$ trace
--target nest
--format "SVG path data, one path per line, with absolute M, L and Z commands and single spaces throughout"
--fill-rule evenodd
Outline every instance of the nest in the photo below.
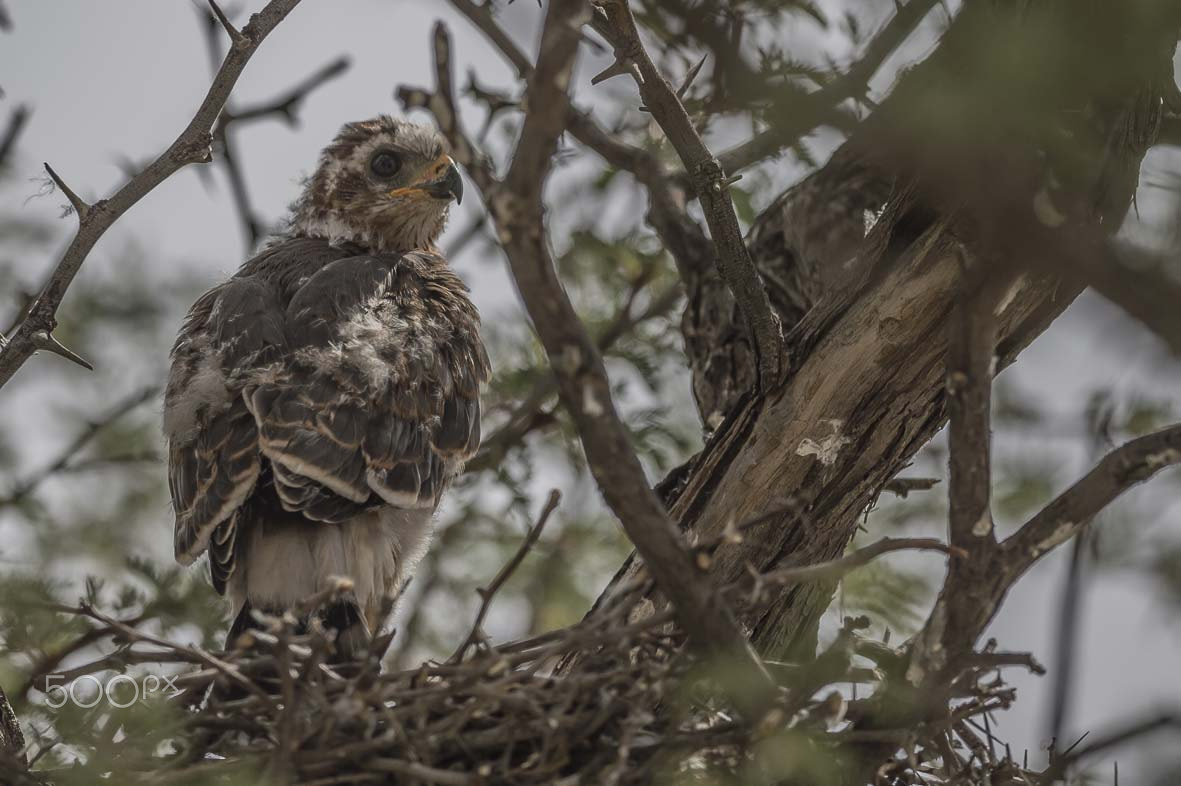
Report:
M 986 713 L 1009 706 L 1014 691 L 1000 681 L 997 666 L 1014 658 L 982 651 L 952 681 L 946 710 L 904 728 L 891 728 L 880 719 L 905 716 L 907 708 L 882 706 L 902 695 L 892 687 L 905 661 L 905 650 L 863 637 L 866 619 L 847 619 L 835 641 L 814 661 L 799 665 L 766 662 L 780 690 L 751 715 L 743 699 L 752 686 L 734 669 L 688 650 L 670 611 L 653 610 L 648 581 L 642 576 L 621 588 L 577 625 L 508 644 L 494 645 L 479 630 L 494 591 L 490 591 L 468 638 L 452 658 L 405 671 L 383 671 L 380 664 L 394 633 L 377 636 L 360 662 L 334 663 L 333 632 L 315 625 L 305 634 L 295 615 L 259 618 L 265 629 L 245 634 L 231 652 L 213 653 L 155 638 L 86 606 L 78 609 L 122 641 L 122 663 L 196 664 L 175 680 L 189 701 L 175 721 L 128 737 L 118 758 L 121 778 L 140 783 L 253 782 L 319 785 L 376 783 L 449 784 L 827 783 L 874 782 L 893 784 L 1045 782 L 1013 761 L 987 730 Z M 55 782 L 52 771 L 28 782 Z M 747 592 L 743 604 L 760 600 Z

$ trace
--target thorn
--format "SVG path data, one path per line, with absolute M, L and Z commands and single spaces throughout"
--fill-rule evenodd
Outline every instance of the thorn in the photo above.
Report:
M 83 200 L 74 192 L 70 189 L 51 167 L 48 163 L 44 163 L 43 165 L 48 174 L 57 187 L 66 197 L 77 214 L 80 222 L 85 219 L 91 208 L 91 206 Z
M 215 17 L 229 36 L 234 46 L 240 46 L 248 43 L 246 36 L 241 33 L 229 20 L 222 10 L 214 0 L 207 0 L 207 4 Z
M 677 97 L 683 99 L 688 90 L 705 63 L 708 56 L 707 54 L 688 72 L 677 92 Z
M 596 85 L 613 77 L 628 74 L 632 75 L 638 84 L 642 86 L 644 82 L 643 78 L 637 66 L 633 63 L 620 60 L 616 60 L 613 64 L 592 78 L 591 84 Z
M 50 352 L 66 359 L 91 371 L 95 370 L 93 365 L 60 343 L 52 335 L 45 331 L 33 333 L 33 344 L 36 349 Z
M 724 184 L 724 188 L 728 188 L 742 179 L 744 175 L 740 173 L 727 178 Z

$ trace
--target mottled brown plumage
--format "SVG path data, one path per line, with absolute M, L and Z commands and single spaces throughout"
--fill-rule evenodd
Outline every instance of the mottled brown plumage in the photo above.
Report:
M 296 204 L 288 232 L 193 304 L 176 342 L 165 400 L 165 431 L 169 444 L 169 481 L 176 516 L 175 557 L 186 565 L 208 550 L 211 580 L 220 593 L 229 593 L 237 613 L 236 630 L 248 624 L 250 608 L 277 611 L 326 586 L 334 576 L 346 576 L 355 583 L 354 612 L 344 612 L 341 639 L 345 649 L 364 641 L 376 625 L 382 596 L 396 591 L 401 579 L 425 549 L 431 515 L 450 480 L 479 446 L 480 433 L 479 389 L 490 373 L 476 311 L 463 284 L 434 247 L 451 201 L 463 192 L 456 170 L 435 132 L 386 117 L 346 126 L 325 152 Z

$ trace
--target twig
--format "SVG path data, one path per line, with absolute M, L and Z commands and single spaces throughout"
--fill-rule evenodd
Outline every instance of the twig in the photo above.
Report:
M 869 545 L 857 549 L 835 560 L 803 566 L 783 568 L 767 572 L 760 577 L 763 583 L 785 586 L 809 582 L 838 579 L 855 569 L 864 566 L 883 554 L 904 550 L 934 551 L 951 555 L 962 555 L 962 551 L 937 539 L 929 538 L 897 538 L 885 537 Z
M 114 635 L 121 637 L 130 642 L 146 642 L 168 650 L 192 657 L 198 662 L 221 673 L 232 682 L 253 694 L 269 706 L 273 704 L 271 697 L 252 680 L 243 675 L 237 667 L 212 655 L 199 647 L 191 645 L 185 646 L 175 644 L 165 639 L 145 633 L 99 611 L 89 604 L 82 604 L 75 609 L 65 608 L 63 611 L 89 617 L 106 625 L 114 631 Z
M 431 784 L 438 784 L 442 786 L 464 786 L 475 783 L 472 777 L 463 773 L 446 770 L 442 770 L 417 763 L 385 758 L 376 758 L 369 761 L 368 767 L 376 771 L 405 777 Z
M 0 137 L 0 170 L 5 166 L 25 125 L 31 113 L 27 105 L 21 104 L 14 108 L 10 114 L 8 123 Z M 4 13 L 0 9 L 0 14 Z
M 556 381 L 552 375 L 547 374 L 537 381 L 532 392 L 521 401 L 510 414 L 506 423 L 491 434 L 482 443 L 476 456 L 465 465 L 465 472 L 481 471 L 497 466 L 508 452 L 536 430 L 552 425 L 557 419 L 551 410 L 542 407 L 556 392 Z M 665 316 L 681 298 L 681 287 L 674 285 L 655 295 L 646 307 L 639 313 L 632 313 L 630 297 L 597 336 L 596 345 L 601 353 L 606 354 L 618 341 L 637 327 L 654 319 Z
M 494 597 L 515 571 L 536 543 L 551 515 L 557 507 L 561 498 L 560 491 L 551 490 L 535 524 L 531 527 L 522 543 L 511 559 L 501 568 L 488 586 L 476 589 L 481 598 L 481 604 L 475 620 L 467 637 L 446 662 L 454 664 L 462 661 L 468 649 L 476 644 L 481 638 L 483 624 Z
M 627 431 L 616 412 L 603 360 L 584 328 L 559 281 L 544 233 L 542 189 L 570 111 L 567 90 L 577 51 L 578 28 L 587 6 L 576 0 L 554 0 L 547 13 L 539 59 L 528 85 L 526 101 L 533 110 L 526 118 L 503 187 L 486 196 L 519 291 L 557 378 L 560 398 L 574 422 L 598 486 L 670 603 L 695 647 L 733 658 L 770 689 L 770 678 L 746 641 L 721 597 L 700 574 L 683 539 L 646 480 Z M 774 700 L 773 691 L 754 698 L 760 703 Z
M 346 71 L 350 64 L 350 58 L 341 55 L 276 97 L 241 108 L 236 107 L 228 100 L 212 131 L 215 148 L 220 154 L 220 161 L 225 170 L 248 252 L 252 251 L 267 233 L 265 225 L 253 208 L 237 150 L 236 140 L 231 130 L 241 125 L 274 117 L 282 120 L 294 128 L 299 122 L 299 111 L 304 101 L 312 91 Z M 221 30 L 227 23 L 215 5 L 205 16 L 207 23 L 204 28 L 215 70 L 220 52 Z
M 883 490 L 904 499 L 913 492 L 930 490 L 941 481 L 937 478 L 899 477 L 891 480 L 884 485 Z
M 1036 514 L 1001 544 L 1007 559 L 1011 561 L 1010 571 L 1018 576 L 1050 550 L 1076 535 L 1083 525 L 1130 488 L 1148 479 L 1164 468 L 1181 463 L 1181 426 L 1173 426 L 1133 440 L 1107 454 L 1091 471 Z
M 638 85 L 642 99 L 680 157 L 700 202 L 716 248 L 718 269 L 735 298 L 753 337 L 758 359 L 760 385 L 765 389 L 775 388 L 785 370 L 784 345 L 781 327 L 743 237 L 728 189 L 730 182 L 722 166 L 705 144 L 681 101 L 644 49 L 628 0 L 596 0 L 595 6 L 603 12 L 596 19 L 595 28 L 605 36 L 615 49 L 616 62 L 595 78 L 596 82 L 616 75 L 631 74 Z
M 0 508 L 18 504 L 35 491 L 44 482 L 56 474 L 72 471 L 79 466 L 71 460 L 104 429 L 158 394 L 160 388 L 153 386 L 136 392 L 119 401 L 106 412 L 90 421 L 86 425 L 54 459 L 42 469 L 16 484 L 5 497 L 0 497 Z
M 67 290 L 96 242 L 116 220 L 168 177 L 188 164 L 209 161 L 213 125 L 245 66 L 264 39 L 301 0 L 271 0 L 242 30 L 227 54 L 204 99 L 191 121 L 164 153 L 126 183 L 108 199 L 97 201 L 84 215 L 80 214 L 78 229 L 39 296 L 11 338 L 0 352 L 0 386 L 5 385 L 38 348 L 38 335 L 51 336 L 56 326 L 56 312 Z
M 1181 728 L 1181 719 L 1174 713 L 1165 713 L 1146 719 L 1131 723 L 1092 742 L 1086 746 L 1072 751 L 1059 757 L 1040 777 L 1040 783 L 1048 785 L 1063 779 L 1070 766 L 1084 759 L 1150 733 L 1166 728 Z
M 867 44 L 860 58 L 841 75 L 814 92 L 791 101 L 783 102 L 792 111 L 774 119 L 770 127 L 748 140 L 718 155 L 724 171 L 737 172 L 792 146 L 828 118 L 833 109 L 843 101 L 863 93 L 867 89 L 869 81 L 885 61 L 912 33 L 939 0 L 911 0 L 904 5 L 900 5 L 892 18 Z

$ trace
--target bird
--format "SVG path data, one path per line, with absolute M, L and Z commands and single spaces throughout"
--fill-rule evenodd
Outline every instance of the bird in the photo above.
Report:
M 183 321 L 171 353 L 163 410 L 176 561 L 189 566 L 205 553 L 213 589 L 229 599 L 232 617 L 226 649 L 268 615 L 282 615 L 316 594 L 344 591 L 314 614 L 325 629 L 334 629 L 337 654 L 343 659 L 357 658 L 383 624 L 382 613 L 428 548 L 434 513 L 445 490 L 480 445 L 480 390 L 491 370 L 471 293 L 437 247 L 452 203 L 462 201 L 463 180 L 442 136 L 434 130 L 386 115 L 345 125 L 323 151 L 281 231 L 233 275 L 198 298 Z M 313 620 L 298 618 L 305 631 Z

